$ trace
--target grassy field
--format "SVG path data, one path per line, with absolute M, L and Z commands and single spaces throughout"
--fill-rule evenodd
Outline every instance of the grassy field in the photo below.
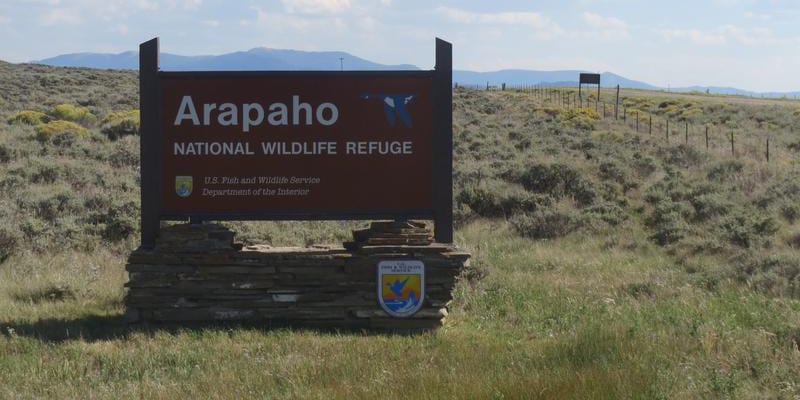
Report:
M 603 119 L 590 109 L 568 110 L 523 92 L 457 90 L 454 95 L 456 243 L 474 253 L 473 266 L 461 280 L 444 329 L 412 336 L 365 332 L 329 332 L 246 326 L 169 329 L 127 327 L 121 320 L 125 255 L 138 244 L 138 137 L 125 118 L 136 106 L 136 75 L 131 73 L 0 64 L 0 281 L 0 398 L 410 398 L 735 398 L 800 398 L 800 177 L 795 165 L 800 142 L 792 132 L 800 128 L 800 103 L 788 99 L 769 103 L 635 91 L 623 92 L 629 112 L 638 110 L 736 133 L 742 140 L 742 150 L 732 157 L 719 137 L 708 151 L 695 136 L 690 143 L 635 131 L 629 121 Z M 233 223 L 243 241 L 282 244 L 337 243 L 348 236 L 353 223 Z M 776 151 L 768 164 L 758 148 L 762 134 L 770 134 Z M 46 131 L 42 120 L 66 120 L 79 126 Z M 23 110 L 40 112 L 39 121 L 24 121 Z

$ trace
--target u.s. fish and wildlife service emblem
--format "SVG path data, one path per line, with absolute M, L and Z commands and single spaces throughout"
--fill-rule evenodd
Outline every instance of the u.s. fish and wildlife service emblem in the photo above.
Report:
M 396 317 L 409 317 L 415 314 L 423 305 L 425 289 L 424 275 L 424 264 L 418 260 L 383 260 L 378 263 L 378 275 L 377 279 L 378 293 L 378 300 L 383 310 L 391 316 Z
M 180 197 L 188 197 L 192 194 L 193 184 L 192 176 L 175 176 L 175 186 L 176 194 Z

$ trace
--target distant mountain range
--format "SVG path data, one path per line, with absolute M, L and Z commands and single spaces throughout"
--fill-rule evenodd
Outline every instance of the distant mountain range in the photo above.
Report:
M 161 70 L 171 71 L 222 70 L 226 71 L 245 70 L 419 70 L 416 66 L 407 64 L 389 65 L 374 62 L 343 52 L 316 52 L 263 48 L 255 48 L 250 50 L 219 55 L 184 56 L 166 53 L 160 53 Z M 576 86 L 579 73 L 588 71 L 573 70 L 551 71 L 539 71 L 516 69 L 509 69 L 491 72 L 478 72 L 459 70 L 453 70 L 453 81 L 461 85 L 478 86 L 517 85 Z M 31 63 L 55 66 L 96 68 L 103 69 L 138 69 L 138 52 L 130 51 L 116 54 L 98 53 L 72 53 L 35 61 Z M 682 88 L 671 88 L 675 92 L 706 92 L 716 94 L 737 95 L 759 97 L 799 97 L 800 92 L 754 92 L 728 87 L 709 87 L 694 86 Z M 618 85 L 624 88 L 659 90 L 665 89 L 643 82 L 629 79 L 610 72 L 603 72 L 601 76 L 602 87 L 614 87 Z
M 220 70 L 228 71 L 239 70 L 338 70 L 342 68 L 349 70 L 417 70 L 416 66 L 406 64 L 400 65 L 386 65 L 372 62 L 344 52 L 315 52 L 262 48 L 255 48 L 250 50 L 219 55 L 184 56 L 166 53 L 160 53 L 160 69 L 173 71 Z M 79 53 L 67 54 L 31 62 L 50 66 L 83 67 L 109 69 L 138 69 L 138 52 L 130 51 L 116 54 L 96 53 Z

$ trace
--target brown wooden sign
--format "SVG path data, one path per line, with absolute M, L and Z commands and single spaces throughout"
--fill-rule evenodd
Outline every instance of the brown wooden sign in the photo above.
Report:
M 582 84 L 597 84 L 597 94 L 596 101 L 599 101 L 600 93 L 601 75 L 594 73 L 579 73 L 579 89 L 578 93 L 580 98 L 582 99 Z
M 600 85 L 601 78 L 601 74 L 591 73 L 580 73 L 579 76 L 579 83 L 582 84 L 595 84 Z
M 395 71 L 339 72 L 324 71 L 158 72 L 158 38 L 140 46 L 142 138 L 142 247 L 153 247 L 160 219 L 339 219 L 434 218 L 438 242 L 452 242 L 452 143 L 451 44 L 437 39 L 437 69 L 430 71 Z

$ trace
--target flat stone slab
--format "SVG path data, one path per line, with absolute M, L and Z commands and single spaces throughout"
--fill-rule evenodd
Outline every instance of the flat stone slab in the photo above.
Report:
M 415 245 L 369 245 L 370 242 L 399 241 L 391 235 L 405 235 L 405 240 L 423 240 L 428 236 L 425 226 L 415 222 L 405 223 L 381 222 L 372 224 L 371 230 L 361 230 L 353 234 L 363 241 L 357 249 L 347 250 L 339 246 L 277 247 L 266 245 L 241 246 L 235 244 L 233 232 L 217 225 L 183 226 L 165 228 L 155 250 L 136 250 L 130 255 L 126 269 L 129 273 L 125 302 L 128 318 L 135 322 L 183 323 L 192 322 L 239 321 L 281 325 L 286 324 L 322 328 L 407 330 L 434 329 L 441 326 L 447 316 L 453 290 L 470 254 L 447 244 L 434 243 Z M 422 308 L 409 318 L 392 318 L 378 305 L 377 264 L 383 260 L 420 260 L 425 266 L 426 289 Z

